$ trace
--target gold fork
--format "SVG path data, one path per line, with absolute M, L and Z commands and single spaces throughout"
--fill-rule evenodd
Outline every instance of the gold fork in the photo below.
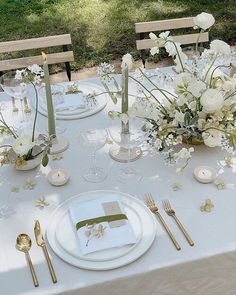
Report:
M 172 241 L 177 250 L 180 250 L 181 248 L 180 246 L 174 237 L 167 225 L 160 213 L 158 212 L 158 208 L 151 194 L 149 193 L 147 194 L 145 194 L 145 202 L 147 206 L 153 214 L 157 215 L 159 219 L 162 224 L 168 235 Z
M 163 207 L 165 211 L 169 216 L 173 217 L 176 223 L 182 232 L 188 242 L 191 247 L 192 245 L 193 247 L 194 243 L 189 235 L 180 221 L 177 217 L 174 210 L 171 207 L 169 200 L 164 200 L 162 201 Z

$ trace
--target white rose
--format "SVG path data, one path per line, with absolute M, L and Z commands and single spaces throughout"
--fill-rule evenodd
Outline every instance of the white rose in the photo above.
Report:
M 33 146 L 34 145 L 32 141 L 30 136 L 24 136 L 17 138 L 13 143 L 12 148 L 14 152 L 20 156 L 22 156 L 28 153 L 28 152 Z
M 203 111 L 206 113 L 212 113 L 216 111 L 219 111 L 222 107 L 224 102 L 224 98 L 220 92 L 216 89 L 207 89 L 203 94 L 200 99 L 200 101 L 203 107 Z
M 204 82 L 200 81 L 193 80 L 187 88 L 188 91 L 192 93 L 192 95 L 196 97 L 200 97 L 203 91 L 206 90 L 206 86 Z
M 221 144 L 221 135 L 222 135 L 220 131 L 214 129 L 210 129 L 202 133 L 202 135 L 205 145 L 210 146 L 208 147 L 213 147 L 220 146 Z
M 221 40 L 213 40 L 210 44 L 210 51 L 211 49 L 214 53 L 222 55 L 230 55 L 231 53 L 231 49 L 229 45 L 225 42 Z
M 122 57 L 122 61 L 121 68 L 124 69 L 126 68 L 124 67 L 128 67 L 129 70 L 131 70 L 133 66 L 133 59 L 131 55 L 131 54 L 128 53 L 126 54 Z
M 203 13 L 199 14 L 195 17 L 193 19 L 194 24 L 198 27 L 204 30 L 206 30 L 212 26 L 215 22 L 215 19 L 212 14 L 207 14 L 209 13 L 201 12 Z

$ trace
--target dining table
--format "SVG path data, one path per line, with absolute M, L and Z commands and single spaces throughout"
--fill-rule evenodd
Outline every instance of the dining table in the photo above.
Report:
M 97 163 L 107 171 L 108 175 L 106 179 L 97 183 L 87 182 L 83 177 L 83 171 L 92 163 L 87 149 L 80 145 L 79 135 L 86 130 L 99 129 L 108 129 L 110 122 L 108 111 L 120 109 L 120 101 L 116 106 L 108 96 L 106 106 L 94 115 L 72 120 L 59 120 L 67 128 L 63 135 L 69 142 L 69 147 L 61 157 L 49 156 L 49 164 L 45 167 L 41 166 L 29 171 L 16 171 L 13 166 L 7 165 L 0 168 L 0 198 L 7 198 L 9 203 L 9 211 L 6 217 L 0 220 L 0 295 L 47 295 L 51 294 L 70 295 L 76 294 L 85 295 L 116 295 L 124 294 L 149 295 L 153 294 L 164 295 L 223 295 L 236 295 L 236 158 L 232 159 L 232 164 L 230 168 L 224 163 L 225 152 L 218 148 L 211 148 L 204 145 L 194 146 L 195 151 L 185 170 L 176 174 L 176 168 L 165 164 L 163 157 L 155 151 L 146 143 L 142 143 L 142 156 L 132 164 L 142 173 L 142 178 L 135 182 L 122 182 L 116 176 L 118 170 L 128 164 L 115 161 L 108 154 L 113 141 L 108 140 L 105 146 L 97 152 Z M 87 192 L 105 190 L 128 194 L 143 202 L 146 193 L 151 193 L 157 204 L 159 211 L 181 246 L 181 250 L 177 251 L 159 220 L 155 218 L 156 234 L 152 245 L 137 259 L 120 267 L 104 270 L 92 270 L 72 265 L 60 258 L 53 250 L 48 242 L 46 232 L 50 221 L 51 215 L 58 206 L 73 196 Z M 40 287 L 34 287 L 29 269 L 24 254 L 16 249 L 16 237 L 21 233 L 26 233 L 33 239 L 30 253 Z M 34 220 L 39 220 L 45 236 L 46 243 L 57 277 L 57 283 L 53 284 L 43 252 L 36 243 L 34 236 Z M 217 179 L 224 181 L 224 187 L 218 187 L 214 182 L 205 184 L 199 182 L 194 178 L 193 171 L 199 165 L 212 167 L 217 173 Z M 169 200 L 176 213 L 194 242 L 194 246 L 190 246 L 171 216 L 167 215 L 162 205 L 162 200 Z M 52 186 L 47 178 L 49 170 L 62 168 L 69 174 L 69 180 L 64 186 Z M 47 118 L 38 113 L 37 130 L 41 133 L 47 129 Z M 199 209 L 206 199 L 210 199 L 214 206 L 209 213 Z M 98 77 L 82 81 L 102 86 Z M 0 103 L 11 99 L 3 91 L 0 95 Z M 43 206 L 36 206 L 39 198 L 45 198 L 47 204 Z M 24 184 L 29 179 L 33 180 L 33 185 L 28 187 Z M 167 73 L 173 69 L 168 67 L 164 69 Z M 34 101 L 32 97 L 29 104 L 33 107 Z M 10 113 L 8 120 L 12 118 Z

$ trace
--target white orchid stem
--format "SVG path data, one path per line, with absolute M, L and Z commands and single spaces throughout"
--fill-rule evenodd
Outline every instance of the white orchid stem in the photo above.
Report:
M 205 31 L 202 29 L 201 29 L 199 33 L 196 41 L 195 52 L 196 53 L 199 51 L 200 54 L 200 51 L 198 49 L 199 42 L 201 34 Z
M 217 69 L 222 67 L 223 68 L 231 68 L 230 64 L 229 66 L 220 65 L 216 67 L 214 67 L 216 68 L 212 71 L 210 79 L 210 84 L 209 84 L 211 88 L 212 84 L 212 81 L 214 73 Z
M 4 119 L 4 118 L 1 112 L 0 111 L 1 120 L 0 121 L 9 131 L 15 139 L 18 137 L 16 133 L 15 135 L 15 133 L 8 125 Z
M 168 42 L 172 42 L 170 43 L 174 44 L 176 51 L 178 57 L 181 65 L 182 71 L 185 72 L 185 69 L 183 65 L 182 58 L 181 60 L 180 55 L 177 47 L 175 42 L 170 40 L 167 40 L 166 44 Z
M 210 70 L 214 64 L 218 56 L 217 53 L 216 55 L 209 67 L 207 71 L 203 80 L 204 83 L 206 79 Z
M 132 76 L 128 76 L 132 79 L 145 89 L 157 102 L 159 104 L 158 109 L 163 112 L 165 113 L 163 114 L 167 114 L 167 112 L 163 105 L 161 103 L 148 89 L 139 81 L 133 77 Z
M 173 102 L 169 99 L 169 98 L 165 93 L 165 92 L 169 94 L 175 98 L 176 98 L 178 97 L 168 91 L 158 87 L 143 71 L 139 68 L 140 71 L 145 78 L 155 87 L 156 87 L 157 90 L 161 92 L 166 99 L 171 103 Z

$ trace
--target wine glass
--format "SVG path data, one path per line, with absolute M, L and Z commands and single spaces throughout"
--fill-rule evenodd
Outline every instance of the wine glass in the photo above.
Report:
M 66 131 L 66 127 L 61 125 L 58 121 L 60 121 L 56 118 L 58 117 L 58 113 L 60 110 L 60 104 L 64 103 L 64 98 L 65 90 L 63 85 L 55 84 L 51 84 L 51 91 L 54 108 L 55 116 L 56 129 L 56 133 L 59 134 L 63 133 Z M 47 108 L 46 105 L 47 105 L 46 92 L 46 88 L 47 87 L 43 86 L 39 89 L 39 94 L 41 101 L 42 104 L 43 102 L 44 107 Z
M 100 182 L 104 180 L 107 176 L 107 171 L 100 167 L 96 165 L 96 152 L 100 149 L 106 144 L 108 135 L 106 130 L 104 129 L 93 129 L 95 130 L 91 130 L 81 133 L 79 137 L 80 145 L 86 148 L 90 155 L 91 161 L 91 165 L 88 170 L 85 171 L 83 175 L 84 179 L 89 182 Z
M 137 149 L 145 140 L 146 133 L 144 128 L 145 124 L 143 120 L 138 118 L 130 118 L 126 126 L 128 128 L 124 133 L 122 126 L 124 126 L 119 117 L 113 119 L 111 124 L 109 128 L 109 133 L 112 139 L 117 145 L 117 149 L 123 149 L 123 152 L 126 153 L 127 160 L 121 162 L 126 163 L 116 172 L 118 180 L 124 183 L 133 181 L 134 182 L 140 181 L 142 178 L 142 174 L 131 162 L 136 160 L 139 157 L 136 157 Z
M 27 91 L 26 84 L 20 79 L 15 79 L 16 72 L 14 71 L 9 71 L 0 77 L 0 85 L 3 90 L 7 94 L 11 97 L 12 105 L 12 109 L 13 113 L 19 115 L 19 107 L 21 111 L 20 120 L 21 123 L 25 121 L 25 115 L 28 114 L 28 115 L 31 113 L 30 109 L 28 105 L 27 96 Z M 27 113 L 25 110 L 27 105 Z

